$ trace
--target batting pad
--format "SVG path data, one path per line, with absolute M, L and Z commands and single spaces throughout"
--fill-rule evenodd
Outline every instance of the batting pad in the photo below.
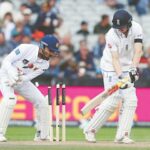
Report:
M 122 106 L 122 112 L 121 116 L 119 120 L 119 124 L 116 136 L 116 140 L 117 138 L 118 140 L 124 137 L 125 135 L 130 137 L 130 134 L 133 123 L 133 120 L 135 112 L 137 105 L 137 98 L 135 92 L 135 88 L 131 87 L 132 88 L 129 88 L 125 90 L 123 90 L 124 102 Z
M 111 112 L 107 110 L 102 109 L 98 111 L 94 114 L 94 115 L 92 119 L 91 119 L 89 123 L 86 127 L 85 126 L 84 133 L 89 132 L 95 131 L 94 132 L 96 133 L 101 126 L 102 128 L 102 126 L 112 113 L 113 112 Z
M 97 111 L 95 113 L 93 117 L 90 121 L 88 125 L 85 127 L 84 132 L 85 134 L 85 132 L 89 132 L 94 130 L 95 132 L 99 131 L 97 130 L 102 127 L 102 126 L 107 120 L 114 111 L 118 104 L 119 100 L 118 98 L 119 96 L 118 92 L 115 93 L 104 101 L 103 102 L 102 104 L 97 107 Z
M 116 138 L 118 140 L 122 139 L 125 135 L 130 137 L 131 128 L 133 123 L 133 119 L 135 111 L 135 108 L 128 108 L 130 109 L 125 109 L 123 112 L 121 119 L 119 123 L 119 126 L 117 131 Z
M 49 137 L 49 132 L 50 124 L 49 126 L 50 121 L 49 112 L 49 106 L 47 101 L 45 97 L 43 104 L 42 102 L 41 107 L 40 105 L 38 109 L 39 113 L 38 111 L 39 118 L 38 123 L 39 121 L 39 125 L 41 132 L 41 139 L 47 139 L 48 135 Z

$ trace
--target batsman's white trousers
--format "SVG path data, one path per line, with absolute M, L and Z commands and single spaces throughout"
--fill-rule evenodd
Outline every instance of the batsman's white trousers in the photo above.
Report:
M 30 82 L 25 82 L 22 84 L 18 85 L 13 88 L 9 86 L 7 86 L 5 82 L 5 78 L 2 78 L 1 81 L 0 87 L 3 97 L 3 99 L 1 103 L 0 104 L 0 134 L 1 132 L 4 136 L 8 125 L 9 121 L 13 110 L 17 100 L 15 95 L 14 92 L 16 92 L 20 95 L 24 97 L 25 99 L 29 100 L 33 103 L 35 107 L 39 112 L 39 117 L 38 117 L 40 124 L 39 130 L 41 130 L 41 138 L 44 139 L 48 136 L 49 130 L 49 112 L 48 103 L 43 95 L 34 84 L 29 81 Z
M 134 114 L 137 106 L 137 100 L 136 91 L 132 83 L 131 87 L 122 90 L 120 89 L 116 92 L 110 96 L 110 97 L 103 101 L 101 105 L 99 105 L 96 109 L 96 111 L 93 117 L 88 124 L 84 129 L 84 133 L 89 132 L 95 132 L 95 134 L 102 125 L 103 125 L 118 106 L 120 100 L 122 103 L 122 107 L 121 105 L 119 120 L 118 127 L 116 135 L 116 139 L 118 139 L 118 140 L 122 138 L 126 135 L 130 136 L 130 131 L 132 126 Z M 105 89 L 108 89 L 118 81 L 118 78 L 115 72 L 108 72 L 104 71 L 103 73 L 104 85 Z M 129 73 L 125 72 L 123 74 L 124 77 L 127 77 Z

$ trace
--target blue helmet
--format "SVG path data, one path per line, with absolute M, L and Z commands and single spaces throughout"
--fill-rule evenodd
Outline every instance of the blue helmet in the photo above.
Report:
M 44 47 L 48 47 L 49 50 L 54 52 L 59 53 L 59 46 L 60 44 L 58 39 L 53 35 L 47 35 L 43 37 L 40 42 L 40 48 L 44 49 Z
M 118 29 L 123 28 L 121 27 L 126 27 L 130 28 L 132 25 L 132 16 L 125 10 L 121 9 L 121 10 L 116 11 L 113 17 L 112 24 L 113 22 L 113 26 L 111 27 Z

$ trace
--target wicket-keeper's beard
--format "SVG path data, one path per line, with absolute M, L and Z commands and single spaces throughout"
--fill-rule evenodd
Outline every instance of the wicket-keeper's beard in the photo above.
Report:
M 41 49 L 40 47 L 39 51 L 38 56 L 43 59 L 45 60 L 49 60 L 51 58 L 47 57 L 46 57 L 45 53 L 46 55 L 45 50 L 46 49 Z

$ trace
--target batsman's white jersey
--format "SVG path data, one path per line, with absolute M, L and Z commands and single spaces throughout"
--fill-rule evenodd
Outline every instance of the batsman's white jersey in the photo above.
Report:
M 29 44 L 22 44 L 16 48 L 4 59 L 0 72 L 0 89 L 2 93 L 3 97 L 3 99 L 1 103 L 0 104 L 0 141 L 4 141 L 5 137 L 4 136 L 10 119 L 12 112 L 17 100 L 15 95 L 14 92 L 16 92 L 20 95 L 24 97 L 26 99 L 31 101 L 34 105 L 38 112 L 38 118 L 37 118 L 39 122 L 38 128 L 41 132 L 41 139 L 45 139 L 48 137 L 49 129 L 49 115 L 48 103 L 43 95 L 38 89 L 30 80 L 31 80 L 36 77 L 43 73 L 49 66 L 49 61 L 44 60 L 39 58 L 38 55 L 39 47 L 35 45 Z M 10 81 L 12 74 L 9 72 L 13 73 L 13 69 L 18 71 L 21 72 L 21 79 L 22 81 L 18 83 L 13 86 L 10 86 L 6 83 Z
M 114 71 L 114 68 L 112 63 L 112 59 L 111 52 L 114 51 L 118 51 L 119 55 L 119 60 L 123 71 L 128 71 L 131 66 L 132 62 L 132 60 L 134 53 L 134 40 L 137 39 L 143 39 L 143 33 L 142 29 L 140 25 L 134 21 L 132 21 L 132 25 L 130 29 L 127 37 L 125 37 L 125 35 L 118 30 L 113 28 L 111 28 L 108 32 L 106 36 L 106 46 L 103 52 L 103 56 L 101 60 L 101 68 L 106 71 Z
M 102 59 L 101 60 L 101 67 L 103 71 L 104 88 L 107 89 L 109 88 L 118 82 L 118 77 L 113 66 L 112 57 L 111 51 L 118 51 L 120 64 L 121 66 L 122 72 L 122 76 L 126 77 L 130 75 L 129 74 L 128 71 L 131 66 L 133 57 L 134 55 L 134 40 L 137 39 L 143 39 L 143 35 L 141 26 L 137 23 L 133 21 L 127 37 L 118 30 L 113 28 L 111 28 L 108 32 L 106 36 L 106 46 L 104 50 Z M 132 83 L 131 87 L 122 90 L 120 89 L 109 97 L 98 106 L 96 110 L 97 110 L 93 117 L 85 128 L 84 133 L 88 134 L 88 132 L 92 132 L 96 133 L 98 130 L 105 122 L 114 111 L 118 105 L 121 100 L 122 104 L 120 111 L 118 128 L 116 136 L 116 139 L 119 140 L 123 139 L 125 135 L 130 136 L 131 126 L 132 128 L 133 119 L 137 104 L 137 101 L 136 90 Z

